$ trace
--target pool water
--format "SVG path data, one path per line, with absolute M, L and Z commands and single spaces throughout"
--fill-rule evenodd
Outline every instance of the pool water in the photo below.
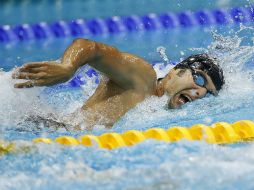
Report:
M 29 150 L 15 154 L 11 154 L 0 157 L 0 189 L 133 189 L 254 189 L 253 176 L 254 147 L 253 143 L 236 144 L 224 146 L 212 145 L 202 142 L 192 142 L 184 140 L 176 143 L 165 143 L 152 140 L 148 140 L 132 147 L 126 147 L 109 151 L 93 147 L 87 148 L 82 146 L 66 147 L 59 145 L 34 144 L 30 143 L 32 139 L 40 136 L 53 138 L 63 135 L 70 135 L 76 137 L 89 133 L 97 135 L 107 132 L 123 132 L 130 129 L 145 130 L 152 127 L 168 128 L 174 126 L 184 126 L 189 127 L 194 124 L 199 123 L 210 125 L 218 121 L 233 122 L 244 119 L 254 120 L 254 85 L 253 81 L 254 71 L 253 23 L 242 25 L 231 25 L 215 27 L 207 27 L 181 28 L 132 33 L 123 33 L 115 35 L 93 36 L 87 38 L 115 46 L 122 51 L 130 52 L 145 58 L 148 62 L 161 61 L 156 49 L 159 45 L 166 47 L 168 56 L 172 61 L 179 61 L 190 54 L 202 52 L 208 52 L 218 57 L 225 74 L 226 84 L 217 97 L 209 96 L 185 105 L 181 109 L 171 110 L 165 109 L 166 97 L 159 98 L 155 97 L 148 98 L 127 113 L 109 130 L 97 125 L 93 131 L 67 131 L 63 129 L 46 128 L 42 125 L 36 125 L 24 122 L 24 118 L 28 115 L 34 114 L 46 116 L 51 114 L 61 116 L 76 111 L 96 88 L 95 78 L 84 77 L 86 84 L 79 88 L 69 88 L 47 87 L 27 89 L 13 89 L 15 81 L 11 79 L 11 72 L 14 67 L 30 61 L 55 60 L 59 58 L 64 50 L 74 38 L 53 39 L 45 41 L 31 41 L 20 43 L 0 44 L 0 64 L 3 69 L 0 73 L 0 139 L 17 140 L 20 147 L 28 146 Z M 157 69 L 158 74 L 162 75 L 166 71 Z
M 194 11 L 202 9 L 209 9 L 233 7 L 240 7 L 254 2 L 253 0 L 242 0 L 238 1 L 232 0 L 200 0 L 194 3 L 187 0 L 148 0 L 141 0 L 137 1 L 123 0 L 119 1 L 109 0 L 97 1 L 99 0 L 77 0 L 73 1 L 65 0 L 48 1 L 42 0 L 10 0 L 6 1 L 0 1 L 1 12 L 0 13 L 0 25 L 14 25 L 26 23 L 35 23 L 39 21 L 52 22 L 60 20 L 71 20 L 79 18 L 90 19 L 99 17 L 104 18 L 117 15 L 120 16 L 128 16 L 132 14 L 142 15 L 150 13 L 177 12 L 188 10 Z M 37 16 L 30 16 L 35 15 Z

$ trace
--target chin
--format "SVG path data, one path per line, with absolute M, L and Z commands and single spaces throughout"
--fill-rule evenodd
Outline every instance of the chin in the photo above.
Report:
M 171 109 L 177 109 L 181 107 L 182 106 L 176 105 L 168 105 L 168 108 Z
M 176 105 L 178 104 L 174 103 L 174 99 L 172 99 L 175 97 L 173 97 L 171 98 L 170 99 L 170 100 L 168 104 L 168 108 L 171 109 L 176 109 L 181 107 L 181 105 Z
M 185 104 L 178 103 L 178 99 L 179 97 L 178 96 L 180 95 L 175 95 L 171 97 L 168 104 L 168 108 L 170 109 L 174 109 L 181 108 L 182 104 L 183 105 Z

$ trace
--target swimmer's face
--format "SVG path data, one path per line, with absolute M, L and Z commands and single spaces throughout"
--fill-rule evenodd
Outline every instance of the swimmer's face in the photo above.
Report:
M 167 76 L 160 81 L 160 85 L 163 90 L 163 94 L 167 94 L 169 97 L 168 104 L 168 108 L 177 108 L 181 106 L 186 103 L 190 102 L 203 97 L 208 93 L 210 92 L 211 93 L 216 94 L 216 89 L 211 79 L 206 73 L 201 70 L 195 70 L 196 75 L 194 75 L 192 70 L 188 69 L 172 69 L 167 75 Z M 204 79 L 202 86 L 198 83 L 195 76 L 200 76 L 201 79 Z

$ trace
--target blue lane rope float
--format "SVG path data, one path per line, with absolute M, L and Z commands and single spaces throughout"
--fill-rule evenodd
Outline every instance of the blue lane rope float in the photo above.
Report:
M 69 21 L 58 21 L 54 23 L 47 23 L 43 22 L 34 24 L 24 24 L 16 26 L 10 26 L 8 25 L 0 26 L 0 42 L 4 42 L 6 43 L 14 41 L 23 41 L 32 39 L 39 40 L 39 39 L 56 38 L 71 36 L 77 37 L 78 36 L 92 35 L 111 34 L 122 32 L 129 32 L 147 30 L 154 30 L 162 28 L 187 27 L 196 26 L 213 25 L 218 24 L 220 25 L 232 23 L 239 23 L 254 22 L 254 6 L 250 6 L 248 7 L 243 7 L 227 9 L 205 10 L 197 11 L 195 12 L 187 11 L 179 13 L 171 13 L 171 12 L 159 14 L 152 13 L 147 15 L 140 16 L 134 15 L 120 17 L 116 16 L 104 19 L 97 18 L 89 20 L 79 19 L 68 22 Z

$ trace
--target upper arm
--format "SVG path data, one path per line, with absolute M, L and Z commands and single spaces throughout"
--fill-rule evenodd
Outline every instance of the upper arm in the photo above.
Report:
M 149 85 L 156 79 L 156 75 L 151 65 L 141 58 L 131 54 L 125 53 L 119 51 L 114 47 L 99 43 L 96 43 L 96 59 L 92 62 L 87 64 L 102 72 L 117 84 L 121 87 L 125 89 L 136 88 L 144 87 L 144 86 L 149 88 Z

